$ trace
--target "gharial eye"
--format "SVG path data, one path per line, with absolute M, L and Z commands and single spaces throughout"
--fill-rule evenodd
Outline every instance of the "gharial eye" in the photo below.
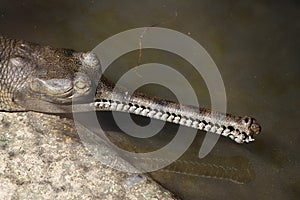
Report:
M 75 84 L 75 86 L 79 89 L 83 89 L 89 86 L 88 85 L 88 84 L 84 82 L 80 81 L 77 81 Z
M 91 81 L 87 75 L 83 73 L 79 72 L 76 75 L 75 79 L 74 80 L 74 88 L 76 92 L 79 95 L 85 94 L 91 90 L 92 83 L 91 82 Z

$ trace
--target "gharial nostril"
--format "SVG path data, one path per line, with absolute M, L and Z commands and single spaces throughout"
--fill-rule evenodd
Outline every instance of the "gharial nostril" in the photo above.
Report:
M 251 129 L 255 134 L 259 134 L 261 131 L 261 126 L 259 124 L 255 123 L 251 125 Z

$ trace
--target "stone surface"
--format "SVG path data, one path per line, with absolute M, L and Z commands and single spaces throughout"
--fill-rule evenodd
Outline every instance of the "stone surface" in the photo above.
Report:
M 142 175 L 143 178 L 139 178 L 132 181 L 134 175 L 114 170 L 102 165 L 90 155 L 86 148 L 82 145 L 76 136 L 72 120 L 63 118 L 56 116 L 32 112 L 10 113 L 0 112 L 0 199 L 174 199 L 171 193 L 164 189 L 147 177 Z

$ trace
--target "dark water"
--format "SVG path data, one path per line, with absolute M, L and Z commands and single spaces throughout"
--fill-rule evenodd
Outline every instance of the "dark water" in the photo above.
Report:
M 237 169 L 238 180 L 246 183 L 240 184 L 229 180 L 160 171 L 151 174 L 155 179 L 184 199 L 289 199 L 298 199 L 300 195 L 299 149 L 300 136 L 299 122 L 300 106 L 299 102 L 300 48 L 300 4 L 296 1 L 222 1 L 218 2 L 190 0 L 184 1 L 159 0 L 155 1 L 50 1 L 2 1 L 0 3 L 0 33 L 13 38 L 20 38 L 39 43 L 82 50 L 91 50 L 100 42 L 117 33 L 133 28 L 155 25 L 176 30 L 189 35 L 205 47 L 216 63 L 221 73 L 226 88 L 229 112 L 241 115 L 246 115 L 256 116 L 263 128 L 262 133 L 253 144 L 245 145 L 237 145 L 226 139 L 220 139 L 218 143 L 210 155 L 201 162 L 227 166 L 232 166 Z M 191 73 L 191 67 L 186 63 L 172 55 L 149 51 L 143 59 L 143 63 L 155 60 L 163 62 L 178 68 L 187 76 L 196 90 L 202 105 L 209 106 L 210 102 L 206 86 L 200 76 Z M 124 71 L 137 64 L 137 52 L 114 64 L 122 67 L 117 70 L 112 67 L 107 74 L 115 81 Z M 193 145 L 186 153 L 182 159 L 200 162 L 196 155 L 204 135 L 200 132 Z M 148 92 L 168 98 L 174 98 L 171 94 L 160 88 L 147 87 Z M 191 163 L 189 172 L 201 174 L 198 170 L 207 170 L 198 166 L 194 170 Z M 172 131 L 177 128 L 170 125 L 164 131 Z M 177 168 L 184 172 L 185 166 L 177 164 Z M 248 174 L 244 171 L 249 168 Z

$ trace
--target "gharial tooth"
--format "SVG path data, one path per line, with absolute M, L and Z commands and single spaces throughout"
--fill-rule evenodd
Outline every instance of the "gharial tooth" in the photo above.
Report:
M 111 109 L 114 110 L 117 108 L 117 103 L 113 102 L 112 104 L 111 102 Z
M 243 140 L 247 137 L 243 134 L 240 134 L 239 137 Z
M 179 124 L 184 125 L 185 125 L 186 121 L 186 119 L 184 117 L 180 119 Z
M 172 122 L 175 117 L 172 115 L 170 115 L 167 119 L 167 121 Z
M 237 137 L 233 140 L 236 142 L 240 144 L 242 144 L 244 142 L 241 138 Z
M 139 107 L 133 112 L 136 114 L 140 114 L 143 109 L 144 108 Z
M 137 107 L 136 106 L 132 106 L 129 108 L 129 112 L 134 112 L 135 111 Z
M 244 140 L 248 143 L 254 141 L 255 139 L 250 136 L 249 136 Z
M 222 134 L 223 128 L 222 127 L 218 128 L 219 129 L 215 132 L 218 134 Z
M 210 123 L 209 125 L 208 123 L 204 128 L 205 131 L 210 131 L 211 127 Z
M 189 118 L 186 122 L 186 126 L 189 126 L 190 127 L 192 123 L 192 120 L 190 119 Z
M 147 114 L 148 117 L 153 118 L 154 114 L 155 116 L 156 111 L 153 110 L 151 111 Z
M 167 113 L 164 113 L 161 117 L 162 120 L 166 121 L 169 116 Z
M 174 119 L 174 123 L 179 123 L 180 119 L 179 115 L 178 117 L 177 115 Z
M 206 125 L 202 122 L 200 122 L 199 127 L 199 129 L 203 130 L 203 129 L 205 126 Z
M 238 137 L 240 134 L 241 133 L 237 130 L 235 130 L 231 133 L 236 137 Z
M 141 113 L 142 114 L 140 115 L 147 116 L 147 114 L 151 111 L 148 109 L 144 109 Z
M 118 104 L 116 109 L 117 111 L 121 111 L 123 107 L 123 104 L 121 103 L 119 104 Z
M 162 114 L 162 112 L 157 112 L 154 116 L 155 119 L 160 119 L 160 118 Z
M 104 102 L 104 107 L 108 108 L 110 106 L 110 102 Z
M 103 102 L 95 102 L 95 107 L 102 107 L 103 106 Z
M 211 132 L 215 133 L 217 131 L 217 127 L 213 126 L 210 130 Z
M 198 121 L 194 121 L 192 125 L 193 128 L 198 128 L 199 122 Z
M 222 134 L 224 136 L 228 136 L 230 133 L 230 129 L 225 129 Z
M 130 106 L 126 104 L 125 106 L 124 104 L 123 111 L 127 111 L 130 107 Z
M 245 137 L 245 135 L 241 134 L 240 134 L 235 137 L 239 139 L 237 140 L 241 140 L 243 144 Z

